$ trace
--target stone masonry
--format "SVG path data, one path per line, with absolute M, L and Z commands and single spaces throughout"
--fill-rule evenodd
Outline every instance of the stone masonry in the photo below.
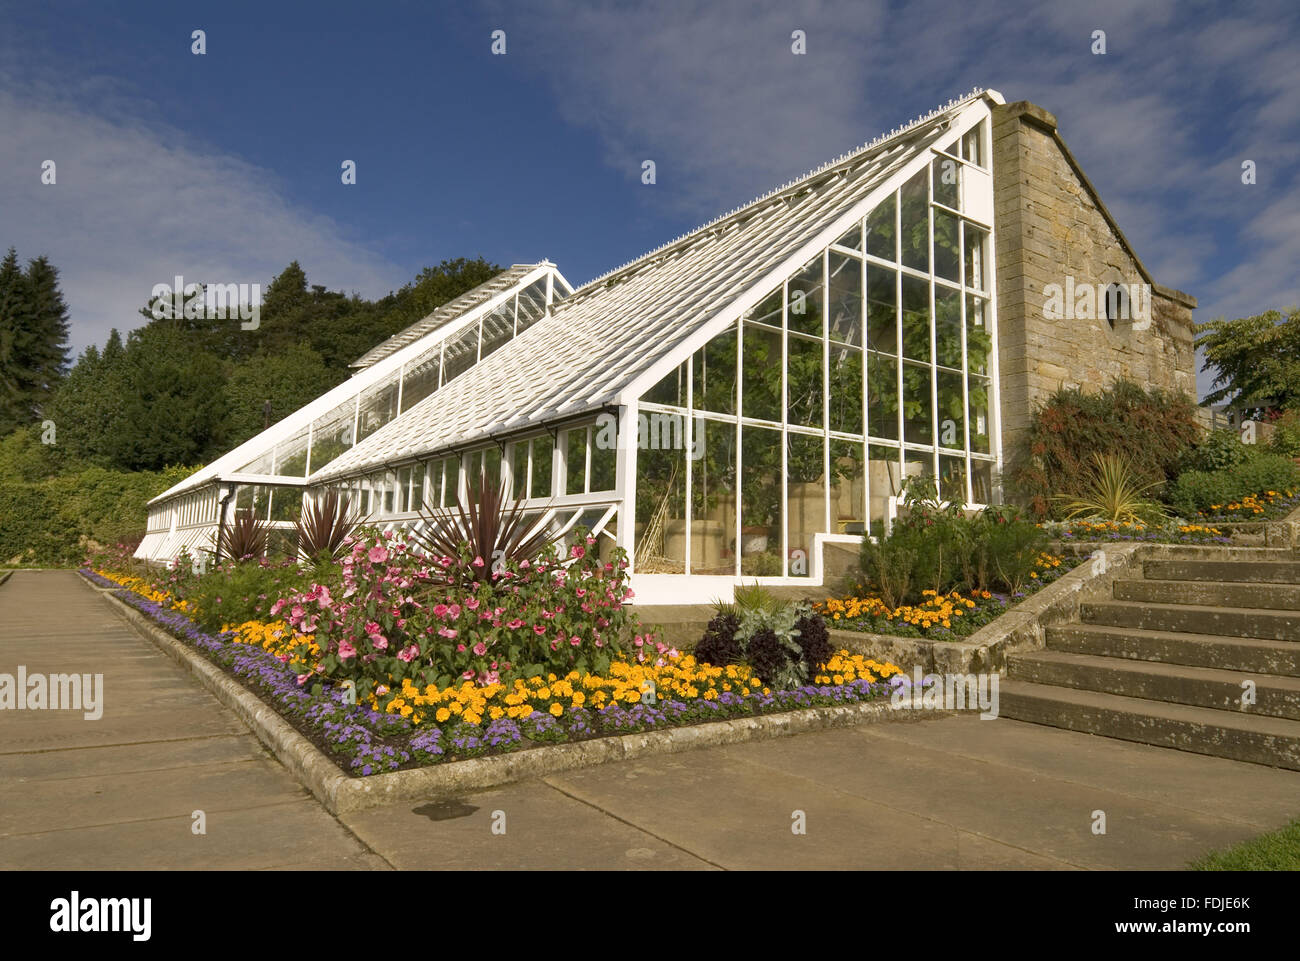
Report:
M 1003 451 L 1008 461 L 1036 406 L 1060 386 L 1098 389 L 1124 376 L 1144 385 L 1184 391 L 1196 396 L 1192 318 L 1196 300 L 1188 294 L 1156 284 L 1136 255 L 1060 136 L 1054 115 L 1024 100 L 995 108 L 992 141 L 995 199 L 1000 383 Z M 1048 317 L 1046 286 L 1067 285 L 1150 284 L 1150 324 L 1121 319 L 1112 324 L 1100 303 L 1092 318 Z

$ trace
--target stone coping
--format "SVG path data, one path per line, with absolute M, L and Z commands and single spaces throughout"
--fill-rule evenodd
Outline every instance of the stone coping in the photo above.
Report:
M 904 720 L 940 716 L 943 712 L 894 711 L 887 696 L 869 702 L 813 708 L 702 723 L 669 729 L 540 746 L 502 754 L 361 777 L 344 774 L 335 763 L 266 702 L 196 650 L 181 642 L 106 588 L 97 588 L 129 623 L 190 673 L 225 706 L 231 709 L 324 806 L 335 815 L 403 801 L 450 799 L 473 791 L 603 763 L 893 719 Z
M 0 585 L 2 585 L 12 576 L 13 572 L 12 570 L 7 570 L 5 571 L 0 571 Z
M 1110 597 L 1113 581 L 1151 559 L 1223 559 L 1258 560 L 1265 548 L 1224 545 L 1184 545 L 1123 541 L 1102 543 L 1080 543 L 1069 545 L 1078 553 L 1088 553 L 1087 560 L 967 637 L 954 641 L 902 637 L 830 628 L 830 641 L 853 652 L 889 660 L 908 673 L 918 664 L 928 673 L 1004 673 L 1008 651 L 1044 648 L 1047 627 L 1076 620 L 1083 603 Z

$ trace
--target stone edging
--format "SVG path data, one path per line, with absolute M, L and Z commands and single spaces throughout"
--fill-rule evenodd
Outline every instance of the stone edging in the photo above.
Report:
M 559 743 L 503 754 L 362 777 L 349 776 L 269 705 L 209 660 L 162 629 L 107 589 L 100 589 L 122 616 L 158 647 L 187 670 L 224 705 L 231 709 L 332 814 L 342 814 L 400 801 L 443 799 L 524 779 L 621 760 L 874 722 L 894 715 L 900 720 L 919 716 L 910 710 L 896 716 L 887 697 L 856 704 L 813 708 L 570 743 Z M 924 712 L 923 716 L 937 716 L 942 712 Z
M 919 664 L 926 673 L 1004 673 L 1008 651 L 1044 648 L 1047 626 L 1076 620 L 1082 603 L 1109 596 L 1114 579 L 1133 567 L 1149 559 L 1215 559 L 1236 554 L 1247 560 L 1268 548 L 1236 547 L 1228 545 L 1179 545 L 1144 542 L 1120 542 L 1091 545 L 1075 544 L 1072 548 L 1094 548 L 1086 559 L 1074 569 L 959 642 L 890 636 L 830 628 L 831 642 L 855 652 L 888 659 L 906 671 Z
M 12 576 L 13 572 L 12 570 L 7 570 L 0 573 L 0 585 L 2 585 Z

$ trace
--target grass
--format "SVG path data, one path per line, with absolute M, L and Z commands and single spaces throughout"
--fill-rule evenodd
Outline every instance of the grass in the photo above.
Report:
M 1210 853 L 1188 865 L 1192 870 L 1205 871 L 1289 871 L 1300 870 L 1300 817 L 1283 828 L 1263 835 L 1223 851 Z

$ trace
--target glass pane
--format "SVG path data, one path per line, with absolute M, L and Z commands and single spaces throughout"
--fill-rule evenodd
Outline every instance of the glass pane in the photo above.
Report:
M 937 276 L 955 283 L 960 283 L 960 254 L 957 219 L 941 210 L 934 210 L 934 271 Z
M 478 337 L 478 327 L 477 323 L 444 343 L 443 367 L 441 381 L 444 385 L 472 366 L 477 361 Z
M 962 154 L 963 158 L 979 166 L 984 166 L 981 134 L 984 124 L 980 124 L 962 136 Z
M 867 358 L 868 368 L 868 409 L 868 432 L 873 436 L 897 440 L 899 431 L 898 418 L 899 405 L 898 362 L 893 358 L 868 352 Z
M 781 430 L 742 426 L 741 574 L 752 576 L 780 576 L 782 572 L 781 547 L 782 520 L 781 473 Z
M 776 328 L 782 327 L 783 293 L 783 287 L 778 287 L 768 294 L 757 306 L 746 313 L 744 320 L 752 322 L 763 323 Z
M 934 455 L 927 452 L 904 451 L 904 479 L 908 484 L 909 491 L 912 496 L 936 496 Z
M 441 344 L 422 355 L 420 359 L 406 366 L 404 370 L 401 403 L 402 412 L 410 409 L 437 389 L 440 372 L 440 356 Z
M 475 451 L 466 455 L 467 463 L 464 468 L 466 472 L 465 485 L 468 501 L 478 501 L 481 490 L 481 482 L 484 475 L 483 460 L 483 451 Z
M 699 418 L 694 424 L 696 449 L 703 452 L 703 456 L 692 462 L 691 502 L 691 572 L 707 574 L 735 574 L 736 476 L 736 425 Z
M 867 253 L 888 261 L 897 262 L 896 239 L 896 198 L 892 195 L 881 203 L 867 216 Z
M 552 496 L 552 477 L 554 441 L 550 435 L 541 435 L 531 440 L 531 475 L 530 498 L 548 498 Z
M 382 510 L 385 515 L 392 515 L 395 511 L 395 479 L 392 472 L 384 474 L 380 482 L 383 486 L 383 506 Z
M 986 317 L 987 301 L 983 298 L 972 295 L 966 295 L 966 304 L 967 342 L 966 346 L 969 368 L 972 372 L 980 374 L 987 373 L 987 363 L 991 348 L 991 338 L 986 325 Z
M 846 433 L 862 434 L 862 350 L 830 343 L 829 388 L 830 430 Z
M 930 333 L 929 300 L 930 285 L 928 281 L 905 274 L 902 279 L 902 309 L 903 357 L 930 362 Z
M 928 170 L 921 170 L 900 189 L 902 262 L 906 266 L 929 273 L 929 205 L 927 185 Z
M 282 476 L 304 477 L 307 473 L 308 449 L 308 433 L 305 429 L 294 437 L 277 445 L 275 453 L 275 473 Z
M 397 473 L 396 504 L 396 512 L 401 513 L 406 512 L 410 492 L 411 470 L 408 466 L 399 469 Z
M 972 460 L 970 465 L 972 494 L 972 503 L 986 505 L 992 503 L 993 497 L 993 463 L 989 461 Z
M 792 333 L 788 336 L 788 422 L 809 427 L 822 427 L 824 389 L 822 372 L 823 368 L 823 342 L 799 336 Z M 746 416 L 749 412 L 748 396 L 746 392 Z
M 312 426 L 311 466 L 313 471 L 317 471 L 351 447 L 355 413 L 355 400 L 349 400 L 328 414 L 316 420 Z
M 831 439 L 830 455 L 831 481 L 830 497 L 832 532 L 848 534 L 862 534 L 865 528 L 865 482 L 864 443 Z
M 544 316 L 545 310 L 546 278 L 543 278 L 525 288 L 518 296 L 518 325 L 517 330 L 521 332 Z
M 279 488 L 271 491 L 270 520 L 287 522 L 296 521 L 299 517 L 301 512 L 302 492 L 294 488 Z
M 867 345 L 871 349 L 889 353 L 897 353 L 897 302 L 898 298 L 897 283 L 897 271 L 868 264 L 867 271 L 868 322 Z
M 608 443 L 606 437 L 614 432 L 594 429 L 590 454 L 590 479 L 589 488 L 592 492 L 613 490 L 615 486 L 616 472 L 616 438 L 613 444 Z
M 829 283 L 828 330 L 830 338 L 856 346 L 861 346 L 862 324 L 862 261 L 833 251 L 829 255 L 830 278 Z
M 358 420 L 357 440 L 359 441 L 371 435 L 397 416 L 397 401 L 398 383 L 395 377 L 388 381 L 374 385 L 362 393 L 360 400 L 360 412 Z
M 511 482 L 507 492 L 512 499 L 521 499 L 527 497 L 527 463 L 528 441 L 511 442 L 507 447 L 507 460 Z
M 966 501 L 965 458 L 940 454 L 939 494 L 943 500 L 953 504 L 965 505 Z
M 495 446 L 485 450 L 483 454 L 484 471 L 489 484 L 499 490 L 500 486 L 502 453 L 500 447 Z
M 931 380 L 932 368 L 915 364 L 903 363 L 903 390 L 904 440 L 911 443 L 926 444 L 933 444 Z
M 567 430 L 566 482 L 565 494 L 580 494 L 585 492 L 587 440 L 587 428 L 583 427 Z
M 870 490 L 869 513 L 869 532 L 878 538 L 884 534 L 890 501 L 898 496 L 901 490 L 901 476 L 900 453 L 898 449 L 872 445 L 869 449 L 869 468 Z
M 969 395 L 968 402 L 970 421 L 970 435 L 971 451 L 978 453 L 991 453 L 989 413 L 989 401 L 990 379 L 971 374 L 969 380 Z
M 635 569 L 641 573 L 684 573 L 686 537 L 685 504 L 685 450 L 639 450 L 637 456 Z
M 693 409 L 725 414 L 736 414 L 737 332 L 733 324 L 729 329 L 717 335 L 693 355 Z
M 686 408 L 687 395 L 687 378 L 686 365 L 682 364 L 672 370 L 643 396 L 643 402 Z
M 499 306 L 483 319 L 480 359 L 487 356 L 508 342 L 514 336 L 514 306 L 512 298 Z
M 787 432 L 787 465 L 788 487 L 787 497 L 789 568 L 789 576 L 812 576 L 813 534 L 826 530 L 824 442 L 823 437 Z
M 443 461 L 434 461 L 430 466 L 430 507 L 437 508 L 444 506 L 443 495 L 444 486 Z
M 965 282 L 967 286 L 980 290 L 985 290 L 987 279 L 985 273 L 984 259 L 985 241 L 987 236 L 986 232 L 969 224 L 964 224 L 965 266 Z
M 939 365 L 961 370 L 961 295 L 959 291 L 935 284 L 936 357 Z
M 788 291 L 787 319 L 790 330 L 819 337 L 823 335 L 822 307 L 823 303 L 823 270 L 822 257 L 820 254 L 789 280 Z
M 838 245 L 861 251 L 861 224 L 856 224 L 834 242 Z
M 959 184 L 961 164 L 956 160 L 944 157 L 937 157 L 932 161 L 933 181 L 933 195 L 934 201 L 954 209 L 959 209 Z
M 781 379 L 782 367 L 781 332 L 747 323 L 744 327 L 743 335 L 742 392 L 742 414 L 746 417 L 781 422 Z
M 421 463 L 414 466 L 411 470 L 411 490 L 407 509 L 414 512 L 424 509 L 425 465 Z
M 939 446 L 960 450 L 965 449 L 965 399 L 963 395 L 963 379 L 962 374 L 940 370 L 937 374 L 937 384 L 939 435 Z

